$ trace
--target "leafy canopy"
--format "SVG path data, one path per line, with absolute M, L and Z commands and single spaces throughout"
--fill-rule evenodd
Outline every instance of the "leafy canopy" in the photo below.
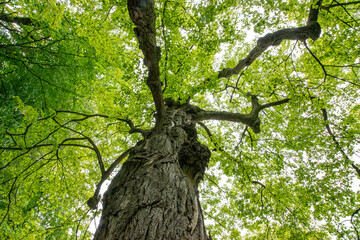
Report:
M 164 97 L 191 103 L 207 110 L 247 113 L 251 111 L 251 98 L 257 96 L 261 105 L 286 99 L 282 104 L 260 111 L 261 132 L 257 134 L 242 124 L 223 121 L 205 121 L 206 128 L 198 127 L 201 141 L 214 150 L 208 171 L 201 187 L 202 204 L 213 239 L 329 239 L 334 236 L 339 239 L 359 238 L 359 205 L 358 180 L 360 172 L 358 168 L 360 121 L 359 88 L 360 46 L 359 1 L 251 1 L 234 0 L 178 1 L 159 0 L 155 2 L 157 43 L 161 50 L 160 75 Z M 94 193 L 97 184 L 106 170 L 114 166 L 114 161 L 142 137 L 138 128 L 149 129 L 154 126 L 155 107 L 151 93 L 146 83 L 147 72 L 125 1 L 101 0 L 84 1 L 70 0 L 65 1 L 13 0 L 0 3 L 0 174 L 0 239 L 91 239 L 89 224 L 99 214 L 99 210 L 89 210 L 86 202 Z M 319 10 L 318 21 L 323 31 L 318 40 L 295 41 L 283 40 L 280 45 L 269 48 L 237 74 L 219 79 L 219 71 L 225 68 L 233 68 L 254 49 L 260 36 L 286 28 L 305 26 L 310 8 Z

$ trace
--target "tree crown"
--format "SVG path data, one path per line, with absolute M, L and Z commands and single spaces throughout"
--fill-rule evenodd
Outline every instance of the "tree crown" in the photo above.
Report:
M 198 131 L 199 139 L 213 150 L 210 164 L 201 187 L 202 202 L 212 236 L 219 239 L 257 239 L 261 237 L 271 239 L 329 239 L 333 236 L 343 239 L 358 238 L 358 190 L 353 188 L 360 175 L 358 167 L 359 121 L 360 116 L 359 97 L 359 1 L 313 1 L 220 1 L 117 1 L 107 0 L 85 1 L 41 1 L 37 0 L 19 1 L 14 0 L 0 3 L 0 56 L 2 60 L 0 71 L 0 178 L 2 187 L 0 193 L 0 238 L 23 238 L 66 239 L 70 237 L 91 238 L 88 223 L 99 214 L 96 205 L 100 186 L 126 159 L 127 155 L 134 145 L 160 124 L 168 105 L 179 106 L 189 105 Z M 91 211 L 85 202 L 96 208 Z

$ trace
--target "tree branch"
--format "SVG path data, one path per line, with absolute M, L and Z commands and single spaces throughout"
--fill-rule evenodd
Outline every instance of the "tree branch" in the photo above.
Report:
M 101 171 L 102 174 L 104 174 L 105 170 L 102 158 L 102 156 L 98 148 L 94 142 L 90 137 L 88 137 L 82 133 L 71 128 L 66 126 L 66 124 L 62 124 L 58 122 L 55 118 L 52 119 L 61 127 L 67 129 L 72 132 L 73 132 L 82 136 L 82 138 L 72 138 L 66 139 L 58 146 L 63 145 L 64 145 L 63 143 L 69 140 L 86 140 L 93 146 L 91 147 L 83 145 L 85 146 L 83 147 L 87 147 L 93 150 L 96 154 L 98 161 L 99 167 Z
M 318 63 L 321 67 L 324 73 L 324 77 L 322 83 L 320 84 L 316 87 L 313 88 L 317 88 L 324 84 L 326 80 L 328 75 L 326 70 L 323 64 L 322 63 L 315 55 L 310 49 L 307 44 L 305 40 L 304 43 L 303 41 L 304 45 L 308 51 L 312 56 Z
M 261 111 L 263 109 L 264 109 L 280 105 L 284 104 L 289 102 L 291 100 L 288 98 L 274 102 L 268 103 L 260 106 Z
M 321 6 L 321 9 L 323 9 L 327 11 L 332 8 L 342 6 L 346 6 L 351 5 L 360 4 L 360 1 L 352 1 L 354 2 L 340 3 L 334 4 L 323 6 Z
M 19 177 L 15 177 L 15 179 L 9 191 L 8 196 L 8 202 L 7 209 L 5 213 L 3 218 L 2 219 L 0 223 L 0 227 L 2 225 L 9 213 L 10 209 L 10 208 L 12 201 L 11 195 L 15 187 L 15 184 L 18 178 Z
M 323 118 L 326 124 L 325 125 L 326 129 L 328 133 L 331 137 L 333 141 L 345 159 L 351 163 L 351 167 L 355 170 L 359 177 L 360 179 L 360 170 L 347 155 L 336 138 L 336 137 L 333 133 L 330 127 L 327 113 L 326 109 L 321 109 L 323 116 Z
M 260 123 L 259 112 L 264 109 L 283 104 L 288 103 L 290 99 L 285 99 L 278 101 L 262 105 L 258 104 L 258 98 L 253 95 L 252 98 L 252 111 L 248 114 L 234 113 L 223 111 L 206 111 L 201 109 L 193 114 L 193 121 L 214 120 L 222 120 L 234 122 L 239 122 L 249 127 L 256 133 L 260 133 Z
M 358 231 L 355 225 L 354 224 L 353 220 L 355 215 L 359 213 L 360 209 L 359 207 L 351 216 L 351 217 L 350 221 L 355 231 L 357 236 L 357 240 L 360 240 L 360 236 Z
M 6 14 L 2 13 L 1 15 L 0 13 L 0 20 L 3 21 L 11 23 L 15 23 L 21 25 L 19 24 L 25 25 L 29 25 L 29 26 L 33 25 L 33 21 L 29 18 L 23 17 L 13 17 L 8 14 Z
M 97 185 L 96 188 L 94 195 L 87 201 L 88 206 L 92 209 L 96 209 L 97 205 L 99 201 L 100 200 L 99 195 L 100 190 L 103 183 L 111 174 L 114 170 L 121 162 L 135 147 L 131 147 L 119 156 L 110 166 L 102 175 L 101 179 Z
M 165 111 L 164 100 L 162 91 L 161 87 L 160 74 L 159 62 L 161 57 L 161 52 L 160 48 L 156 44 L 156 37 L 155 22 L 156 16 L 154 8 L 154 0 L 128 0 L 127 3 L 129 13 L 131 19 L 135 25 L 134 32 L 139 43 L 139 49 L 143 52 L 144 56 L 144 64 L 147 66 L 149 73 L 148 72 L 147 84 L 151 91 L 155 105 L 157 113 L 156 124 L 158 125 L 161 120 L 163 115 Z
M 325 122 L 325 126 L 328 133 L 331 137 L 333 141 L 339 149 L 343 155 L 347 160 L 350 160 L 346 153 L 343 150 L 340 144 L 337 140 L 331 129 L 329 124 L 328 115 L 326 109 L 321 109 L 323 116 L 323 118 Z
M 311 24 L 313 22 L 317 22 L 318 16 L 321 6 L 322 0 L 319 0 L 317 1 L 313 4 L 310 6 L 309 17 L 308 15 L 307 25 Z
M 210 139 L 213 143 L 216 148 L 212 151 L 216 150 L 215 151 L 219 150 L 217 151 L 224 151 L 224 149 L 215 141 L 214 140 L 213 136 L 209 129 L 205 124 L 201 122 L 197 122 L 197 124 L 198 124 L 205 130 L 208 135 Z
M 231 113 L 232 112 L 220 111 L 200 111 L 200 112 L 196 114 L 193 118 L 193 120 L 197 121 L 210 120 L 222 120 L 234 122 L 239 122 L 244 124 L 252 128 L 255 133 L 259 133 L 260 131 L 260 122 L 255 121 L 258 119 L 252 119 L 252 118 L 251 114 Z
M 279 30 L 273 33 L 269 33 L 264 36 L 259 38 L 257 42 L 257 46 L 243 59 L 240 60 L 237 65 L 233 68 L 226 68 L 218 72 L 218 79 L 223 78 L 227 78 L 237 74 L 246 67 L 250 65 L 264 52 L 271 46 L 276 46 L 280 44 L 284 40 L 293 40 L 304 41 L 310 38 L 314 40 L 318 39 L 321 33 L 321 28 L 317 20 L 319 12 L 319 7 L 322 1 L 321 0 L 316 2 L 314 6 L 317 6 L 317 8 L 312 6 L 310 7 L 309 15 L 306 26 L 294 28 L 287 28 Z
M 69 122 L 77 122 L 85 120 L 92 117 L 100 117 L 109 119 L 110 117 L 110 116 L 102 114 L 91 114 L 79 113 L 74 111 L 62 110 L 56 110 L 56 113 L 66 113 L 75 114 L 81 116 L 83 116 L 83 118 L 75 119 L 70 120 Z M 130 129 L 129 132 L 130 134 L 134 133 L 138 133 L 142 134 L 143 137 L 147 136 L 148 132 L 148 130 L 141 129 L 135 126 L 133 122 L 129 119 L 115 118 L 117 120 L 124 122 L 129 125 Z

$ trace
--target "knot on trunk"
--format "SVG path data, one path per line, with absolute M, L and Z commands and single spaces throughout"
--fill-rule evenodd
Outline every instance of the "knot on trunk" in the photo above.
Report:
M 100 200 L 100 196 L 99 198 L 98 194 L 94 194 L 87 202 L 87 205 L 90 207 L 88 208 L 95 210 L 93 209 L 97 209 L 97 206 Z
M 192 124 L 186 124 L 182 125 L 182 127 L 187 134 L 188 139 L 190 139 L 190 141 L 193 141 L 198 143 L 196 139 L 197 139 L 197 131 L 195 127 L 195 124 L 191 123 Z
M 183 144 L 178 155 L 179 157 L 179 163 L 184 173 L 188 176 L 197 184 L 202 180 L 211 155 L 211 153 L 207 146 L 203 145 L 197 141 L 190 141 L 192 142 L 187 142 Z

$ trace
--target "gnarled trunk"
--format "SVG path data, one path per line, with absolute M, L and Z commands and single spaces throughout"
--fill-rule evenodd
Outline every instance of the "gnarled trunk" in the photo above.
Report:
M 139 142 L 136 149 L 131 154 L 128 160 L 123 164 L 122 168 L 112 181 L 104 197 L 102 218 L 94 239 L 108 240 L 117 239 L 145 239 L 149 240 L 154 239 L 194 239 L 198 240 L 207 239 L 202 212 L 199 201 L 198 184 L 202 178 L 210 156 L 210 152 L 207 147 L 198 142 L 195 127 L 191 120 L 190 114 L 186 112 L 186 106 L 168 108 L 162 122 L 143 141 Z

